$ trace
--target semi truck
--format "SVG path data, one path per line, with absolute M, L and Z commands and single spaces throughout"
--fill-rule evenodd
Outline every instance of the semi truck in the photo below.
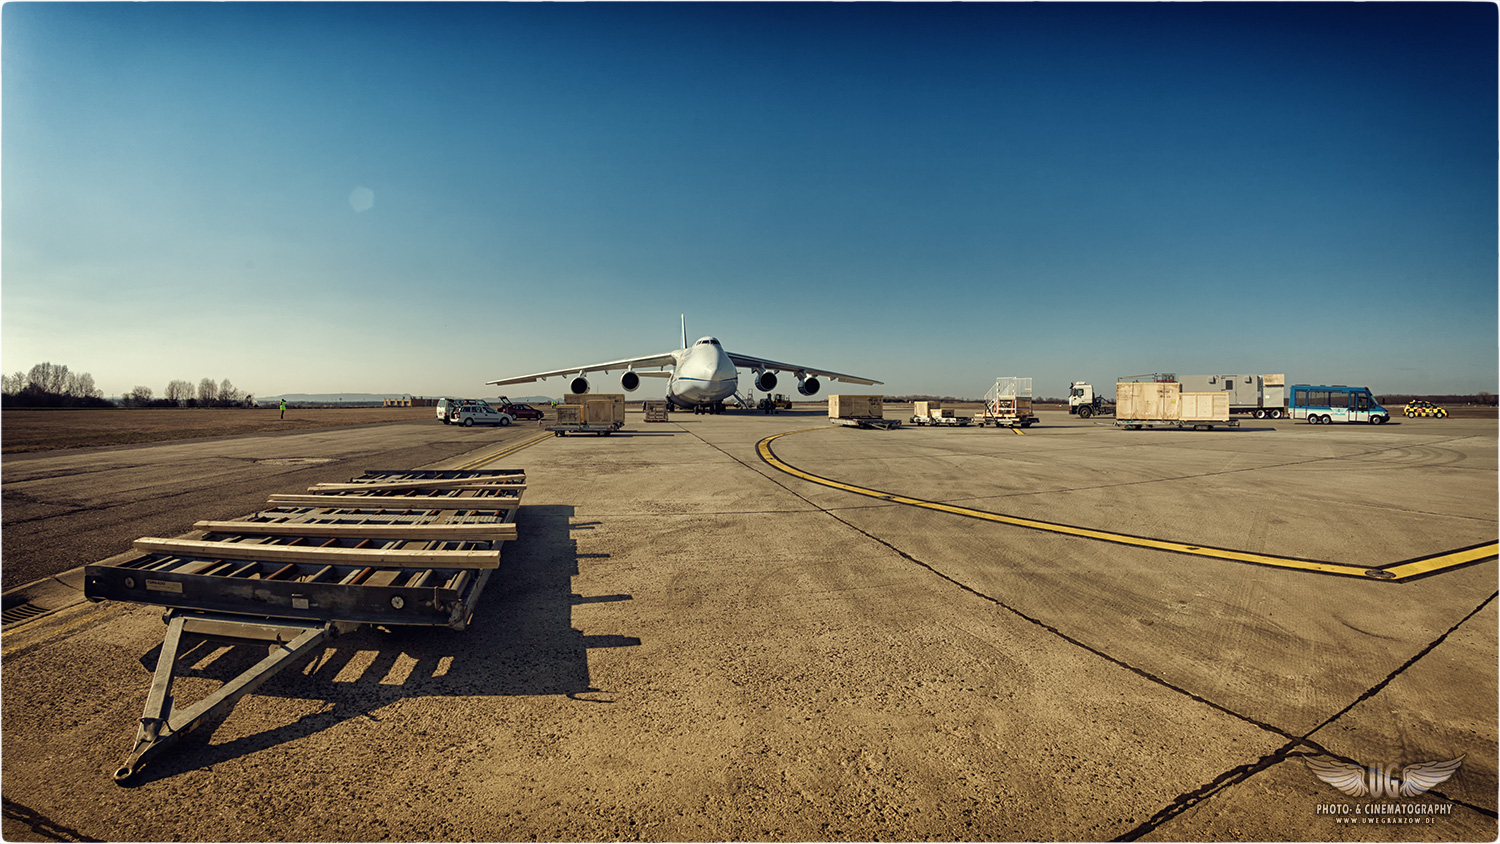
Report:
M 1105 402 L 1102 397 L 1097 394 L 1088 382 L 1070 382 L 1069 403 L 1068 412 L 1085 420 L 1093 416 L 1108 415 L 1113 413 L 1113 405 Z

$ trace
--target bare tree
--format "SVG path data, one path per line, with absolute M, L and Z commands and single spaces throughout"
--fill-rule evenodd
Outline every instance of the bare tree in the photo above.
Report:
M 219 383 L 217 394 L 217 403 L 222 406 L 234 406 L 239 403 L 241 396 L 240 391 L 232 385 L 229 379 L 227 378 Z
M 24 389 L 27 384 L 27 378 L 25 373 L 19 371 L 11 375 L 3 376 L 3 393 L 9 395 L 17 395 Z
M 57 395 L 63 395 L 67 384 L 69 370 L 66 365 L 54 365 L 47 361 L 33 366 L 28 376 L 29 384 L 42 392 Z
M 166 389 L 165 398 L 175 402 L 180 406 L 185 405 L 188 400 L 192 398 L 194 393 L 192 384 L 188 381 L 179 379 L 170 381 Z
M 152 390 L 148 387 L 137 385 L 124 396 L 124 401 L 127 406 L 143 407 L 150 403 L 153 395 Z
M 67 379 L 65 394 L 71 397 L 82 399 L 102 398 L 102 392 L 96 388 L 91 373 L 70 373 Z
M 199 405 L 204 407 L 211 406 L 217 393 L 217 386 L 214 380 L 207 378 L 203 378 L 200 382 L 198 388 L 198 399 Z

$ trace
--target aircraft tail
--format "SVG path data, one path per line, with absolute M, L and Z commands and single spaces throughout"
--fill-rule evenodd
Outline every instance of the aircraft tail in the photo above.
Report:
M 681 348 L 685 349 L 688 348 L 687 332 L 685 326 L 685 314 L 681 315 L 682 331 L 682 343 Z

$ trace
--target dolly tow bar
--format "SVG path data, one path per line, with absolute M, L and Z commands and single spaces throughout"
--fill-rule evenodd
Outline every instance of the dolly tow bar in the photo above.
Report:
M 227 712 L 238 700 L 302 657 L 320 647 L 336 633 L 335 622 L 259 621 L 223 616 L 184 616 L 172 611 L 167 634 L 163 642 L 133 749 L 113 777 L 123 785 L 141 771 L 146 763 L 197 727 Z M 174 712 L 171 690 L 180 645 L 185 634 L 217 639 L 274 643 L 270 655 L 204 699 L 182 711 Z

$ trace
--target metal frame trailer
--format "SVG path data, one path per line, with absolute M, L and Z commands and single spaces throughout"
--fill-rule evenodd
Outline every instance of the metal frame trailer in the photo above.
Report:
M 849 427 L 872 429 L 890 430 L 901 426 L 900 420 L 869 417 L 850 418 L 830 417 L 829 421 L 834 424 Z
M 1190 428 L 1194 430 L 1210 430 L 1217 426 L 1232 427 L 1239 427 L 1239 421 L 1231 418 L 1227 421 L 1157 420 L 1116 419 L 1113 425 L 1131 430 L 1139 430 L 1143 428 L 1174 428 L 1181 429 Z
M 973 421 L 970 417 L 948 416 L 921 416 L 913 415 L 910 420 L 912 424 L 919 426 L 941 426 L 964 427 L 969 425 Z
M 334 636 L 366 625 L 466 628 L 492 571 L 498 567 L 502 542 L 516 537 L 515 519 L 526 478 L 519 469 L 369 471 L 345 484 L 317 484 L 305 494 L 270 496 L 269 508 L 235 521 L 199 521 L 195 532 L 175 539 L 141 538 L 132 551 L 85 568 L 85 597 L 92 601 L 117 600 L 165 607 L 167 628 L 133 747 L 113 778 L 123 785 L 187 733 L 228 712 L 239 699 L 322 646 Z M 176 709 L 171 691 L 178 660 L 205 642 L 270 647 L 265 658 L 194 705 Z
M 623 428 L 623 423 L 613 423 L 603 426 L 580 423 L 578 424 L 559 424 L 545 427 L 545 430 L 549 431 L 560 437 L 572 433 L 591 434 L 607 436 Z

